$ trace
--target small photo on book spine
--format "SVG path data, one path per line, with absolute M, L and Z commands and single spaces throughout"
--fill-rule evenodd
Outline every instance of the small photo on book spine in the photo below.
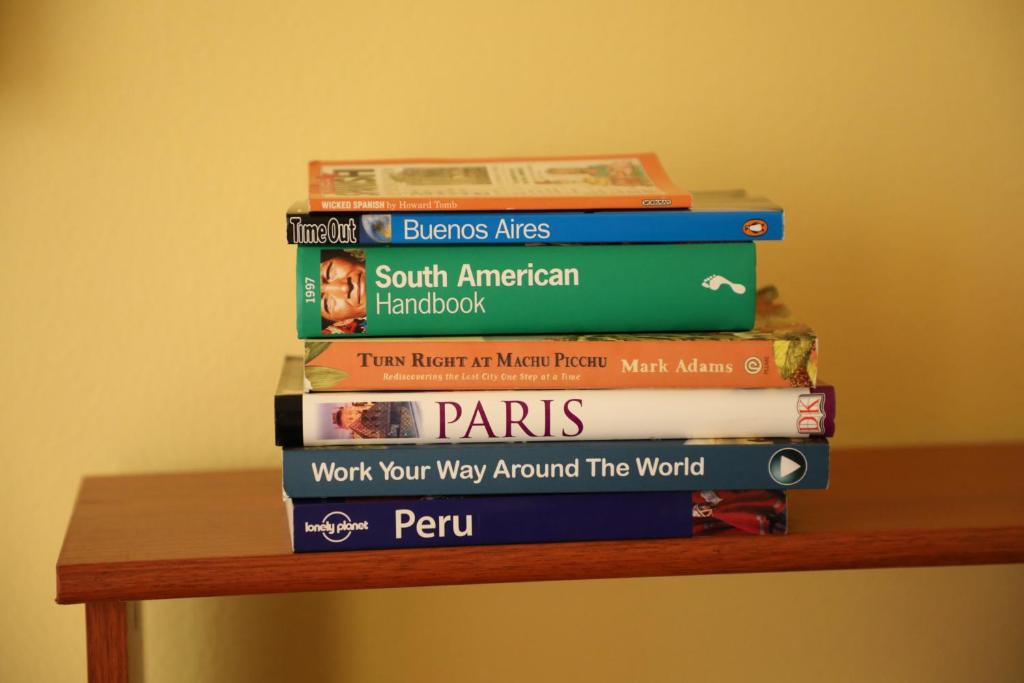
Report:
M 353 439 L 415 438 L 419 436 L 417 410 L 413 402 L 329 402 L 318 405 L 320 430 L 319 439 Z
M 396 171 L 392 170 L 388 172 L 388 177 L 393 183 L 412 186 L 440 186 L 491 185 L 492 181 L 486 165 L 439 165 L 435 166 L 406 166 Z
M 785 492 L 777 490 L 733 491 L 709 491 L 699 491 L 693 494 L 693 536 L 745 534 L 763 535 L 785 533 L 787 528 L 787 504 Z
M 581 166 L 578 161 L 548 164 L 544 171 L 544 177 L 536 180 L 537 184 L 569 184 L 615 186 L 643 186 L 650 187 L 655 185 L 647 175 L 642 164 L 636 160 L 626 159 L 618 159 L 605 162 L 593 163 Z
M 329 165 L 322 168 L 322 172 L 319 179 L 321 192 L 330 193 L 340 196 L 361 195 L 378 195 L 377 175 L 376 168 L 351 168 Z
M 389 244 L 392 240 L 392 233 L 391 216 L 388 214 L 367 214 L 360 217 L 360 226 L 363 234 L 369 242 Z
M 365 252 L 359 249 L 331 250 L 325 249 L 320 253 L 320 311 L 323 334 L 359 334 L 366 331 L 366 277 Z

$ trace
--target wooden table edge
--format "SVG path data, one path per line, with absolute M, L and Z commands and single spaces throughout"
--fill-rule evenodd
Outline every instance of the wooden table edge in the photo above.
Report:
M 737 537 L 435 548 L 143 561 L 57 566 L 57 604 L 71 604 L 110 600 L 124 601 L 275 593 L 562 580 L 575 580 L 769 572 L 1024 563 L 1024 526 L 1006 527 L 811 533 L 796 533 L 775 537 Z

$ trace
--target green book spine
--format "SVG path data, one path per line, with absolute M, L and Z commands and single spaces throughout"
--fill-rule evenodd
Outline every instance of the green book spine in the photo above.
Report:
M 751 329 L 754 321 L 756 256 L 753 242 L 696 244 L 412 247 L 360 249 L 338 249 L 309 246 L 297 247 L 297 313 L 299 338 L 335 338 L 346 335 L 375 336 L 682 331 L 726 331 Z

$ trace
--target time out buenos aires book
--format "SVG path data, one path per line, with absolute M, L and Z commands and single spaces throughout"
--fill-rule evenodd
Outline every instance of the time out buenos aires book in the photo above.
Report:
M 749 330 L 755 321 L 755 245 L 749 242 L 646 245 L 465 246 L 340 249 L 305 246 L 297 247 L 297 322 L 299 338 L 343 338 L 347 336 L 405 336 L 490 334 L 639 332 L 660 331 Z
M 312 161 L 309 165 L 309 204 L 313 211 L 468 211 L 549 210 L 620 208 L 627 209 L 688 208 L 691 202 L 690 194 L 674 186 L 654 153 L 634 153 L 556 157 L 527 157 L 412 159 L 336 161 Z
M 435 245 L 601 243 L 658 243 L 724 241 L 762 241 L 783 239 L 783 210 L 767 199 L 748 196 L 743 190 L 694 193 L 691 209 L 638 210 L 439 212 L 312 212 L 307 201 L 294 203 L 286 215 L 286 240 L 292 244 L 351 246 L 396 245 Z
M 289 529 L 294 552 L 337 551 L 371 549 L 636 539 L 676 538 L 728 534 L 785 534 L 787 526 L 786 492 L 774 490 L 732 491 L 707 490 L 696 492 L 615 493 L 521 496 L 485 496 L 422 498 L 286 499 Z
M 657 389 L 404 392 L 346 392 L 302 393 L 302 358 L 287 359 L 275 403 L 277 445 L 287 447 L 400 443 L 655 439 L 746 437 L 790 437 L 829 436 L 834 432 L 835 394 L 831 386 L 755 389 Z

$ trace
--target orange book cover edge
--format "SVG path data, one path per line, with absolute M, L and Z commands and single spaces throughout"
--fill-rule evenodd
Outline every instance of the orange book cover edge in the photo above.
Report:
M 649 209 L 668 208 L 664 205 L 642 204 L 643 200 L 671 200 L 670 207 L 680 209 L 691 208 L 693 196 L 677 187 L 667 174 L 655 152 L 630 153 L 548 156 L 478 157 L 428 157 L 358 160 L 315 160 L 308 163 L 309 206 L 311 211 L 327 211 L 335 209 L 324 203 L 346 199 L 357 202 L 394 202 L 425 199 L 420 197 L 355 195 L 342 198 L 322 195 L 319 191 L 319 176 L 324 165 L 384 166 L 431 163 L 444 164 L 508 162 L 579 161 L 632 158 L 640 161 L 649 177 L 660 191 L 661 195 L 642 195 L 571 197 L 546 197 L 524 196 L 490 197 L 440 196 L 430 198 L 443 202 L 454 202 L 458 206 L 440 208 L 436 210 L 519 210 L 612 209 Z M 415 211 L 430 211 L 418 207 Z

